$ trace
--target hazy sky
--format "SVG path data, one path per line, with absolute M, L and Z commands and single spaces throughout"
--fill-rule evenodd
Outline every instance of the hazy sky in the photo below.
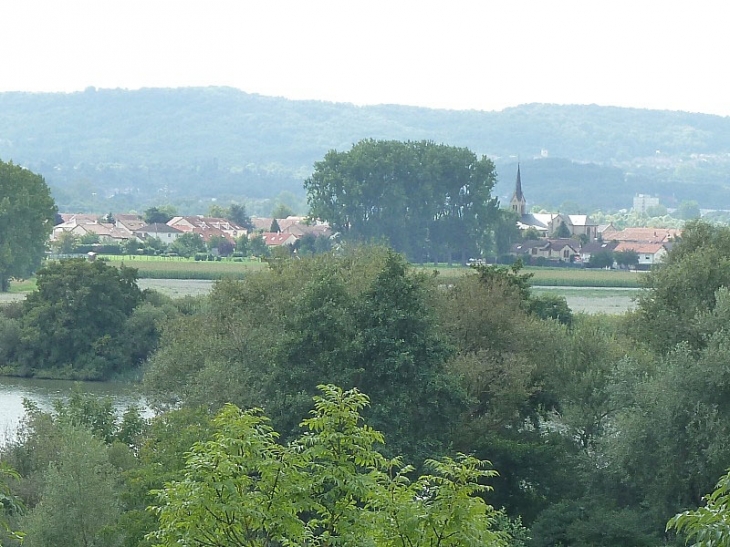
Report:
M 259 94 L 364 104 L 391 103 L 443 108 L 495 110 L 530 102 L 609 105 L 678 110 L 730 115 L 730 3 L 726 0 L 521 0 L 443 1 L 318 0 L 4 0 L 0 28 L 0 91 L 76 91 L 88 87 L 123 88 L 225 85 Z

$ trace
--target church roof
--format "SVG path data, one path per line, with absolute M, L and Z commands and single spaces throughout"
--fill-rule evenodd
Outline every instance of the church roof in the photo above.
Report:
M 515 187 L 515 191 L 512 199 L 519 201 L 524 201 L 524 196 L 522 191 L 521 180 L 520 167 L 518 163 L 518 166 Z

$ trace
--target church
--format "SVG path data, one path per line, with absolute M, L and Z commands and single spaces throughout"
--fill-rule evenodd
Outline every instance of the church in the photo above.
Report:
M 565 229 L 560 228 L 564 225 L 571 237 L 580 237 L 584 234 L 587 241 L 596 240 L 598 226 L 592 221 L 588 215 L 572 215 L 560 213 L 526 213 L 526 199 L 522 189 L 520 166 L 518 163 L 516 180 L 514 193 L 510 201 L 510 209 L 518 215 L 518 228 L 523 232 L 533 227 L 543 237 L 552 238 L 560 234 L 567 235 Z

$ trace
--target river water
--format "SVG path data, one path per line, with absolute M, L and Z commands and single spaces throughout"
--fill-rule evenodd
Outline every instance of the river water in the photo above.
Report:
M 45 410 L 50 410 L 54 400 L 68 397 L 76 386 L 80 386 L 83 391 L 100 397 L 110 397 L 116 408 L 122 410 L 133 404 L 144 407 L 144 400 L 135 389 L 134 385 L 118 383 L 102 382 L 79 382 L 55 380 L 41 380 L 20 378 L 0 377 L 0 445 L 12 437 L 24 414 L 23 400 L 27 399 L 33 401 Z

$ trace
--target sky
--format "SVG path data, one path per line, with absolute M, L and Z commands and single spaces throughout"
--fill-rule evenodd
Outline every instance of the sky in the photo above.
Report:
M 497 110 L 528 103 L 592 104 L 730 115 L 730 28 L 730 3 L 725 0 L 480 0 L 366 0 L 4 0 L 0 24 L 0 91 L 73 92 L 90 87 L 136 89 L 149 87 L 230 86 L 250 93 L 291 98 L 367 104 L 395 104 L 454 109 Z

